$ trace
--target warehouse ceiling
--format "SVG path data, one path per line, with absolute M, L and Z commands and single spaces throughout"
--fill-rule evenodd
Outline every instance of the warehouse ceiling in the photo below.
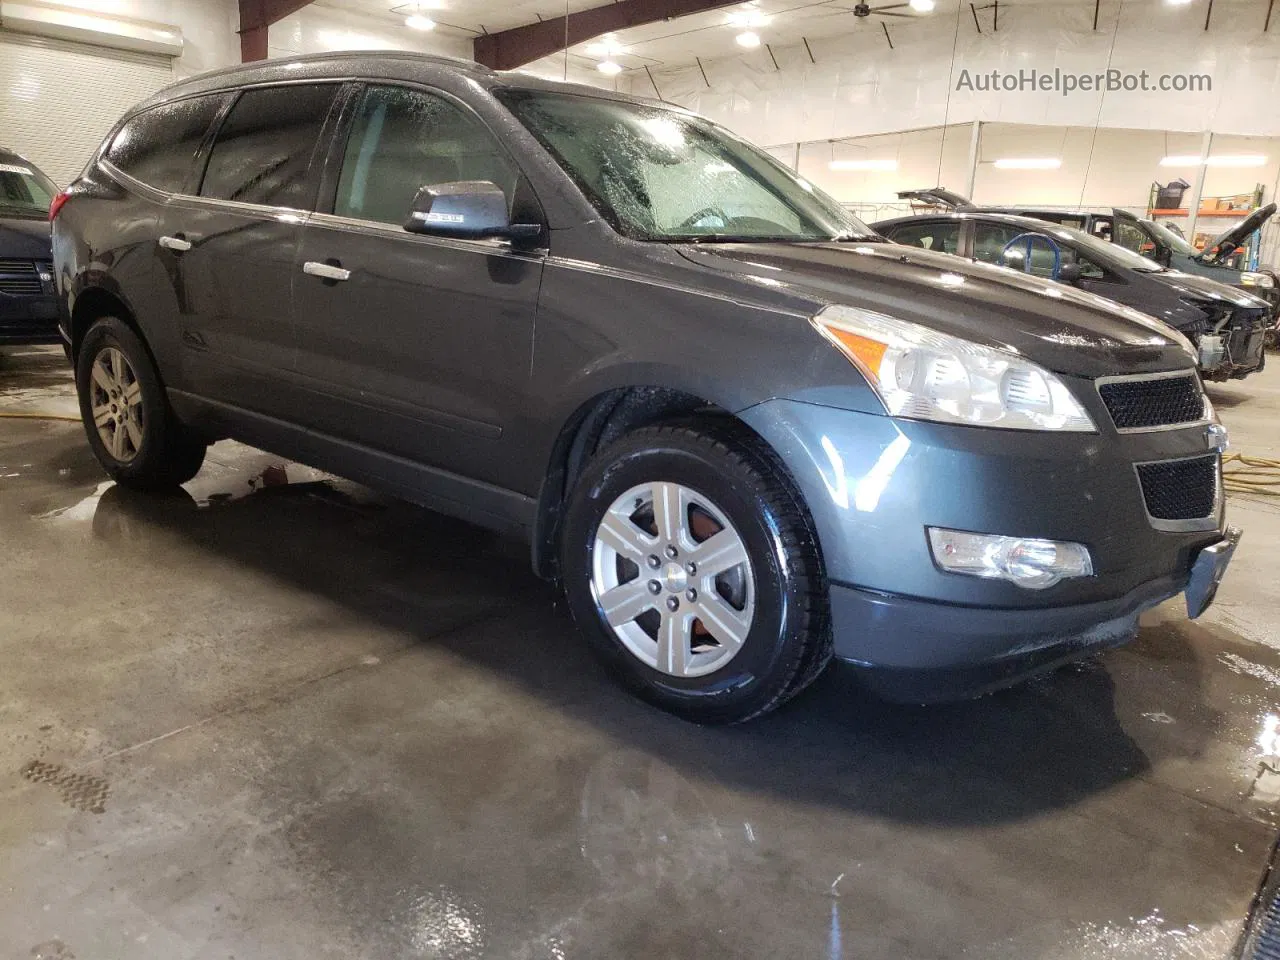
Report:
M 908 44 L 916 21 L 944 16 L 955 18 L 958 0 L 936 0 L 936 8 L 930 13 L 918 12 L 904 0 L 882 0 L 869 4 L 871 15 L 858 16 L 856 0 L 754 0 L 619 31 L 615 36 L 578 43 L 570 48 L 571 63 L 593 69 L 603 58 L 615 62 L 625 70 L 658 69 L 755 51 L 767 56 L 769 47 L 800 44 L 803 40 L 848 35 L 851 43 Z M 320 0 L 319 5 L 352 10 L 396 22 L 415 12 L 432 20 L 440 33 L 473 38 L 571 14 L 601 6 L 602 0 L 426 0 L 419 4 L 377 0 Z M 989 0 L 975 5 L 976 16 L 983 29 L 991 29 L 994 9 Z M 754 33 L 760 42 L 758 46 L 743 46 L 738 39 L 743 33 Z M 927 7 L 931 0 L 915 0 L 917 7 Z

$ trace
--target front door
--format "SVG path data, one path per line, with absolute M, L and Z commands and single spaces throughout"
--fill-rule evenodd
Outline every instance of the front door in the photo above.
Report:
M 213 141 L 198 195 L 171 198 L 162 216 L 159 244 L 173 257 L 186 385 L 192 393 L 247 410 L 289 419 L 297 405 L 289 386 L 296 355 L 291 313 L 293 266 L 302 223 L 314 203 L 321 161 L 318 146 L 340 84 L 315 84 L 249 89 L 236 100 Z
M 515 251 L 506 240 L 464 240 L 423 237 L 403 230 L 415 194 L 421 186 L 464 180 L 489 180 L 501 186 L 512 204 L 521 175 L 493 136 L 466 107 L 442 95 L 415 88 L 371 85 L 359 95 L 342 155 L 331 213 L 317 213 L 304 227 L 295 266 L 294 307 L 300 380 L 310 394 L 304 404 L 309 425 L 321 433 L 501 486 L 510 479 L 502 461 L 503 441 L 511 441 L 512 425 L 525 409 L 532 355 L 535 310 L 542 269 L 542 251 Z

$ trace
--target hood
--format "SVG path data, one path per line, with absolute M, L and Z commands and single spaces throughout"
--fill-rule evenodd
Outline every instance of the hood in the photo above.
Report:
M 45 218 L 29 218 L 0 214 L 0 258 L 23 258 L 52 260 L 50 223 Z
M 1206 257 L 1208 253 L 1213 252 L 1213 259 L 1220 260 L 1230 256 L 1249 236 L 1263 225 L 1277 211 L 1277 204 L 1273 202 L 1259 208 L 1239 224 L 1227 230 L 1206 247 L 1201 257 Z
M 682 255 L 701 266 L 736 275 L 746 282 L 786 289 L 821 306 L 836 304 L 862 307 L 1023 356 L 1055 372 L 1092 378 L 1110 374 L 1180 369 L 1194 365 L 1186 339 L 1165 324 L 1135 310 L 1078 289 L 1005 268 L 887 242 L 824 243 L 699 244 L 680 247 Z
M 972 207 L 972 201 L 962 195 L 942 187 L 900 191 L 896 194 L 899 199 L 919 202 L 947 209 L 958 209 Z
M 1215 301 L 1239 307 L 1268 310 L 1268 304 L 1239 286 L 1231 285 L 1209 277 L 1173 270 L 1168 270 L 1163 272 L 1147 274 L 1149 278 L 1171 288 L 1181 296 L 1202 301 Z

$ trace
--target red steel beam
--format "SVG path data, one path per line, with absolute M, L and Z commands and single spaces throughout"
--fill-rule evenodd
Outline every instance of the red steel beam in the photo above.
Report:
M 495 69 L 513 69 L 573 45 L 606 33 L 738 4 L 742 0 L 619 0 L 614 3 L 478 37 L 474 40 L 473 53 L 477 62 Z
M 309 4 L 312 0 L 239 0 L 241 63 L 267 59 L 268 53 L 268 30 L 269 26 Z

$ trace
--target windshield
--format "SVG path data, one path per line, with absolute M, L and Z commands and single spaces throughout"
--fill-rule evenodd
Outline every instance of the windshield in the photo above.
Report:
M 1068 227 L 1055 226 L 1039 230 L 1049 236 L 1070 242 L 1081 253 L 1101 265 L 1132 270 L 1139 272 L 1162 272 L 1166 269 L 1139 254 L 1124 247 L 1093 236 L 1083 231 Z
M 496 94 L 576 182 L 603 217 L 628 238 L 650 241 L 796 241 L 878 239 L 872 230 L 842 209 L 838 204 L 765 153 L 707 121 L 676 110 L 579 95 L 525 90 L 502 90 Z
M 57 192 L 56 186 L 37 169 L 14 155 L 0 156 L 0 208 L 47 216 L 48 210 L 53 197 Z
M 1144 220 L 1139 222 L 1145 227 L 1147 231 L 1157 236 L 1159 240 L 1175 253 L 1191 256 L 1197 255 L 1198 251 L 1182 237 L 1175 233 L 1167 227 L 1153 221 Z

